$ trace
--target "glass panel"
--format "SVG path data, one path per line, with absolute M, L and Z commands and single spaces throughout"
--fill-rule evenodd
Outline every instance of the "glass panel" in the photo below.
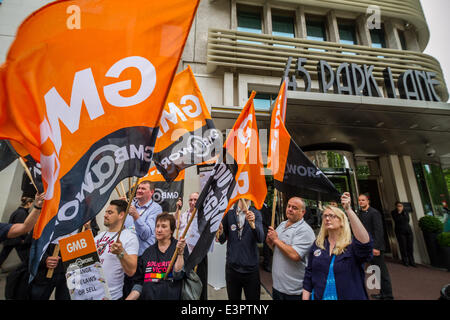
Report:
M 386 48 L 386 46 L 384 30 L 382 28 L 380 29 L 374 29 L 370 30 L 371 37 L 372 43 L 372 47 L 377 48 Z
M 357 41 L 356 34 L 354 26 L 346 24 L 340 24 L 339 27 L 340 43 L 353 45 L 357 44 Z
M 340 43 L 343 44 L 355 45 L 357 44 L 357 40 L 355 26 L 349 23 L 339 23 L 338 29 L 339 28 Z M 343 50 L 342 54 L 356 55 L 356 53 L 352 52 L 344 52 Z
M 237 15 L 238 21 L 238 31 L 251 32 L 261 34 L 262 32 L 261 16 L 257 13 L 238 11 Z
M 444 206 L 449 202 L 449 198 L 447 186 L 444 176 L 443 172 L 440 166 L 432 164 L 424 164 L 424 174 L 425 178 L 429 191 L 433 207 L 434 215 L 443 218 L 446 212 Z
M 324 21 L 318 20 L 311 20 L 307 18 L 306 23 L 307 35 L 307 39 L 309 40 L 322 41 L 326 41 L 326 32 L 325 25 Z M 309 50 L 317 51 L 321 52 L 325 52 L 325 49 L 309 48 Z
M 431 202 L 429 197 L 428 190 L 423 172 L 423 169 L 421 163 L 413 163 L 413 165 L 419 190 L 420 195 L 425 215 L 433 215 L 433 212 Z
M 295 37 L 294 26 L 294 21 L 293 17 L 283 16 L 278 16 L 274 15 L 273 17 L 272 15 L 272 34 L 278 36 L 283 36 L 293 38 Z
M 271 106 L 272 99 L 273 99 L 272 95 L 268 94 L 263 94 L 259 93 L 255 95 L 254 102 L 255 110 L 260 110 L 269 111 Z M 249 95 L 250 97 L 250 92 Z

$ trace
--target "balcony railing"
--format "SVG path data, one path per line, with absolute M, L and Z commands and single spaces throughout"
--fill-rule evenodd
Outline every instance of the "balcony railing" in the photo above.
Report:
M 340 44 L 332 42 L 325 42 L 244 32 L 233 30 L 209 29 L 208 41 L 207 64 L 210 73 L 218 67 L 224 67 L 242 69 L 263 70 L 282 73 L 289 57 L 300 57 L 308 59 L 305 67 L 313 79 L 317 79 L 317 65 L 320 60 L 326 60 L 334 69 L 340 64 L 346 62 L 361 65 L 374 65 L 373 75 L 378 83 L 382 84 L 384 80 L 383 71 L 386 67 L 390 67 L 396 83 L 400 74 L 408 70 L 416 70 L 436 73 L 436 79 L 442 84 L 435 88 L 443 102 L 448 100 L 448 94 L 442 71 L 439 62 L 431 56 L 422 53 L 402 50 L 373 48 L 365 46 Z M 294 65 L 291 70 L 294 71 Z

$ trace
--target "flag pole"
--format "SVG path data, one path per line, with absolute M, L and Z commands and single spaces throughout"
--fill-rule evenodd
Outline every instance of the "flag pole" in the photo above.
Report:
M 117 193 L 120 199 L 122 196 L 117 186 L 116 185 L 115 190 Z
M 178 239 L 179 234 L 180 222 L 180 209 L 177 205 L 177 209 L 175 215 L 176 213 L 177 219 L 176 235 L 176 239 Z
M 119 241 L 120 236 L 122 231 L 124 227 L 125 221 L 128 215 L 129 210 L 131 205 L 132 199 L 134 198 L 136 191 L 138 183 L 136 182 L 134 186 L 133 185 L 133 189 L 129 196 L 128 203 L 124 219 L 122 223 L 121 229 L 120 230 L 118 234 L 116 242 Z M 126 196 L 126 193 L 125 194 Z
M 22 158 L 22 157 L 19 156 L 19 160 L 25 171 L 30 180 L 34 187 L 37 192 L 39 193 L 39 191 L 33 179 L 30 171 L 29 170 L 29 169 Z
M 175 250 L 169 265 L 167 269 L 166 273 L 163 279 L 166 280 L 168 276 L 168 275 L 172 269 L 175 261 L 178 255 L 178 250 Z M 190 218 L 186 227 L 183 232 L 183 233 L 180 238 L 185 238 L 185 237 L 190 226 L 196 214 L 197 210 L 196 206 Z
M 275 222 L 276 209 L 277 203 L 278 190 L 274 188 L 274 193 L 273 197 L 272 210 L 271 224 L 272 228 L 274 228 Z
M 242 205 L 244 210 L 247 211 L 249 210 L 247 205 L 243 198 L 240 198 L 239 201 L 240 201 Z M 255 229 L 255 225 L 254 221 L 248 221 L 251 228 L 254 229 Z

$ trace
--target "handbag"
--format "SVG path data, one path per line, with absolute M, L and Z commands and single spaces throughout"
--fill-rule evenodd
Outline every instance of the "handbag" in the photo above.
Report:
M 182 301 L 183 300 L 199 300 L 202 290 L 203 285 L 198 275 L 192 270 L 183 278 L 181 296 Z

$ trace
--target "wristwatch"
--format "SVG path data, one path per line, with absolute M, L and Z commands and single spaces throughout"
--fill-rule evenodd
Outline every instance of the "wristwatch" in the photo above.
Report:
M 117 256 L 120 260 L 121 259 L 124 257 L 125 253 L 124 249 L 121 253 L 117 254 Z

